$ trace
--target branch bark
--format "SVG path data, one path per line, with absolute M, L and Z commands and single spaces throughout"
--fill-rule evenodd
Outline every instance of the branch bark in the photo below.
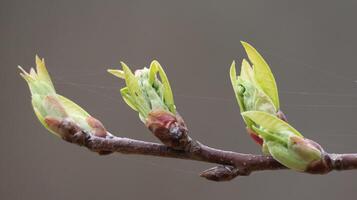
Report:
M 286 168 L 270 156 L 246 154 L 222 150 L 207 146 L 191 139 L 185 149 L 181 150 L 175 149 L 161 144 L 114 136 L 108 133 L 106 137 L 101 137 L 95 136 L 78 129 L 76 125 L 66 122 L 61 126 L 62 132 L 62 137 L 65 141 L 86 147 L 90 150 L 98 153 L 102 155 L 116 152 L 124 154 L 133 154 L 173 158 L 199 161 L 219 164 L 219 166 L 204 171 L 199 175 L 210 180 L 219 181 L 227 181 L 239 176 L 247 176 L 253 172 L 267 170 L 281 170 Z M 318 165 L 312 170 L 305 172 L 315 174 L 324 174 L 334 170 L 346 170 L 357 169 L 357 154 L 330 154 L 326 153 L 324 156 L 324 165 Z

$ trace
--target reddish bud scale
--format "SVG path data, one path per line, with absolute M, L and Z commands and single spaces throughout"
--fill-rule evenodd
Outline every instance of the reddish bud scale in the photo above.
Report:
M 264 142 L 262 138 L 259 137 L 257 133 L 255 133 L 252 129 L 248 128 L 247 127 L 247 132 L 248 132 L 250 136 L 254 141 L 255 142 L 260 145 L 263 145 L 263 141 Z M 276 113 L 276 114 L 278 118 L 282 120 L 287 122 L 287 119 L 284 113 L 280 110 Z
M 50 129 L 61 136 L 64 140 L 69 141 L 72 136 L 78 132 L 82 131 L 81 130 L 81 128 L 79 126 L 68 119 L 67 118 L 61 119 L 53 117 L 47 116 L 49 117 L 45 117 L 45 122 Z
M 62 119 L 51 117 L 45 117 L 45 122 L 50 129 L 61 136 L 65 141 L 70 142 L 74 142 L 80 145 L 84 145 L 85 143 L 85 139 L 86 138 L 82 137 L 76 139 L 76 134 L 82 131 L 83 131 L 78 125 L 67 118 Z M 100 134 L 103 134 L 105 129 L 104 128 L 100 121 L 92 117 L 89 117 L 87 121 L 89 122 L 94 129 L 96 129 L 101 130 L 94 133 L 95 136 L 100 137 L 106 137 L 107 133 L 106 131 L 104 136 L 100 136 Z M 112 153 L 111 151 L 100 151 L 100 150 L 96 152 L 100 154 L 101 155 L 106 155 Z
M 60 115 L 62 116 L 60 117 L 66 117 L 68 116 L 66 112 L 64 107 L 63 106 L 58 100 L 58 99 L 53 96 L 51 96 L 49 95 L 44 98 L 45 103 L 49 106 L 50 106 L 52 110 L 54 110 Z
M 90 127 L 92 127 L 92 131 L 95 136 L 100 137 L 106 137 L 107 133 L 107 132 L 104 126 L 100 121 L 95 118 L 90 116 L 86 120 Z
M 93 135 L 95 136 L 104 138 L 108 135 L 107 131 L 104 126 L 100 121 L 95 118 L 91 116 L 88 116 L 86 120 L 90 127 L 92 128 L 91 133 L 95 134 Z M 113 153 L 110 151 L 100 151 L 96 152 L 99 153 L 101 155 L 107 155 Z
M 313 174 L 325 174 L 331 171 L 332 169 L 332 161 L 329 155 L 325 153 L 324 152 L 322 158 L 311 163 L 310 164 L 305 171 L 305 172 Z
M 249 128 L 247 128 L 247 131 L 252 139 L 258 144 L 261 145 L 263 145 L 263 139 L 259 137 L 257 133 L 256 133 L 252 130 Z
M 154 110 L 149 113 L 146 121 L 146 125 L 151 132 L 164 144 L 170 147 L 177 149 L 184 149 L 189 142 L 189 138 L 187 134 L 188 131 L 184 122 L 182 118 L 177 114 L 176 116 L 169 112 L 162 110 Z
M 316 174 L 324 174 L 330 172 L 332 169 L 332 162 L 330 157 L 324 150 L 321 146 L 321 145 L 314 141 L 309 139 L 304 139 L 311 145 L 318 149 L 321 153 L 322 154 L 321 159 L 315 161 L 311 163 L 310 164 L 305 171 L 309 173 Z

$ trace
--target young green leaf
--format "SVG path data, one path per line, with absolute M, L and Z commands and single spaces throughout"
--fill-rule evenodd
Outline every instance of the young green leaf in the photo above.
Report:
M 241 78 L 248 81 L 252 83 L 255 83 L 254 74 L 253 68 L 252 68 L 247 60 L 243 59 L 241 66 L 241 70 L 240 75 Z
M 44 58 L 40 59 L 38 55 L 36 55 L 35 58 L 36 66 L 37 70 L 37 74 L 39 78 L 40 79 L 41 79 L 47 83 L 50 87 L 54 88 L 53 84 L 50 77 L 45 65 L 45 61 Z
M 156 77 L 156 73 L 158 72 L 164 88 L 164 97 L 165 103 L 168 107 L 170 111 L 171 112 L 175 114 L 176 112 L 172 91 L 167 77 L 166 74 L 161 66 L 158 61 L 154 60 L 150 65 L 149 79 L 149 83 L 152 85 Z
M 241 42 L 245 49 L 249 59 L 253 64 L 255 81 L 257 82 L 262 89 L 272 100 L 276 108 L 279 109 L 279 99 L 277 87 L 274 76 L 273 75 L 268 65 L 262 56 L 258 53 L 256 49 L 249 44 L 245 42 Z
M 262 137 L 264 141 L 272 141 L 277 142 L 283 145 L 287 146 L 288 142 L 286 138 L 286 136 L 284 136 L 277 134 L 273 133 L 262 127 L 258 128 L 258 127 L 254 125 L 250 127 L 252 128 L 252 129 L 261 139 Z
M 275 114 L 276 113 L 276 109 L 270 97 L 265 93 L 258 87 L 255 84 L 248 81 L 239 77 L 238 80 L 239 87 L 241 88 L 241 93 L 238 95 L 243 99 L 242 101 L 244 104 L 244 111 L 261 111 L 266 112 L 271 114 Z
M 138 111 L 136 103 L 132 96 L 130 94 L 128 87 L 125 87 L 121 89 L 120 92 L 124 100 L 133 110 Z
M 235 62 L 234 59 L 230 67 L 230 78 L 234 91 L 236 91 L 237 81 L 236 69 L 235 64 Z
M 125 73 L 121 70 L 112 69 L 108 69 L 107 71 L 117 77 L 122 78 L 120 79 L 125 79 Z
M 241 94 L 240 96 L 239 86 L 240 88 L 237 78 L 238 78 L 236 74 L 235 61 L 233 61 L 230 68 L 230 78 L 231 82 L 236 98 L 240 108 L 241 113 L 242 112 L 244 112 L 244 104 Z
M 34 109 L 35 114 L 42 125 L 49 131 L 53 134 L 59 137 L 60 135 L 49 128 L 49 127 L 45 121 L 44 117 L 42 115 L 38 110 L 37 108 L 33 106 L 33 111 Z
M 139 112 L 142 116 L 147 116 L 147 115 L 150 111 L 150 109 L 148 103 L 143 95 L 143 93 L 139 85 L 139 81 L 137 77 L 133 74 L 129 67 L 123 62 L 121 62 L 121 66 L 122 65 L 125 77 L 125 81 L 128 88 L 130 94 L 132 98 L 135 102 L 136 107 Z
M 239 106 L 240 110 L 241 113 L 245 111 L 246 111 L 244 100 L 244 93 L 245 89 L 243 85 L 241 85 L 240 81 L 239 81 L 236 73 L 235 62 L 236 61 L 233 61 L 230 68 L 230 76 L 231 82 L 234 92 L 237 101 Z M 247 127 L 251 127 L 252 123 L 251 120 L 247 119 L 248 118 L 243 117 L 243 119 Z
M 268 130 L 273 133 L 279 134 L 280 133 L 291 133 L 297 136 L 302 137 L 303 137 L 297 130 L 290 125 L 284 121 L 271 114 L 265 112 L 257 111 L 249 111 L 241 113 L 243 116 L 248 118 L 258 125 Z
M 311 162 L 306 161 L 294 151 L 288 148 L 280 143 L 271 141 L 267 141 L 266 144 L 268 148 L 269 152 L 272 156 L 272 157 L 285 166 L 291 169 L 293 169 L 297 171 L 305 171 L 308 166 Z
M 75 103 L 69 99 L 63 96 L 59 95 L 57 95 L 58 98 L 63 105 L 66 111 L 66 112 L 70 113 L 74 115 L 85 116 L 83 117 L 88 117 L 90 116 L 85 110 Z

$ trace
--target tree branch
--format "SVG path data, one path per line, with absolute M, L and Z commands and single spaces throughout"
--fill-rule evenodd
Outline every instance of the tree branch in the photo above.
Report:
M 185 149 L 179 150 L 161 144 L 114 136 L 108 133 L 106 137 L 100 137 L 92 135 L 83 131 L 79 130 L 77 126 L 67 121 L 61 127 L 62 137 L 65 141 L 86 147 L 90 150 L 98 153 L 102 155 L 116 152 L 124 154 L 134 154 L 173 158 L 199 161 L 218 164 L 221 165 L 204 171 L 199 175 L 210 180 L 219 181 L 227 181 L 239 176 L 247 176 L 252 172 L 266 170 L 275 170 L 288 169 L 272 158 L 271 156 L 246 154 L 212 148 L 191 139 Z M 329 154 L 325 153 L 323 163 L 318 163 L 311 169 L 306 171 L 306 173 L 317 174 L 324 174 L 334 170 L 346 170 L 357 169 L 357 154 Z

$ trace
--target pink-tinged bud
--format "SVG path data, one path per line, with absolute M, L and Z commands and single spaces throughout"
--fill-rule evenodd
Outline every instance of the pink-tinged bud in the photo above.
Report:
M 308 166 L 307 166 L 305 171 L 309 173 L 316 173 L 323 174 L 329 172 L 331 169 L 330 164 L 331 166 L 331 161 L 323 149 L 319 144 L 312 140 L 300 137 L 299 137 L 294 136 L 290 137 L 290 146 L 296 153 L 300 155 L 302 159 L 308 162 Z
M 53 117 L 45 117 L 44 121 L 49 128 L 51 130 L 56 133 L 64 139 L 64 140 L 69 141 L 70 141 L 71 137 L 82 130 L 81 129 L 78 125 L 66 118 L 62 119 L 57 118 Z
M 331 157 L 327 154 L 325 153 L 321 156 L 323 157 L 319 160 L 318 160 L 311 162 L 305 171 L 305 172 L 313 174 L 324 174 L 330 172 L 332 169 L 332 162 Z
M 291 136 L 290 139 L 290 147 L 298 154 L 307 160 L 312 160 L 321 158 L 322 151 L 315 145 L 319 145 L 317 143 L 305 138 L 295 136 Z
M 72 121 L 68 118 L 61 119 L 53 117 L 46 117 L 44 120 L 49 129 L 57 134 L 65 140 L 65 141 L 78 144 L 79 145 L 85 145 L 86 139 L 85 134 L 77 134 L 80 133 L 84 133 L 81 131 L 83 131 L 76 123 Z M 101 137 L 105 137 L 107 135 L 101 136 L 101 135 L 105 129 L 101 128 L 103 127 L 99 121 L 94 118 L 87 120 L 89 125 L 90 123 L 92 127 L 93 125 L 94 127 L 94 132 L 95 136 Z M 95 151 L 101 155 L 107 155 L 113 153 L 110 151 L 102 151 L 98 150 L 100 151 Z
M 60 133 L 60 129 L 61 119 L 53 117 L 46 117 L 44 120 L 49 129 L 54 132 L 60 135 L 61 136 L 63 135 L 61 134 Z
M 249 133 L 250 136 L 257 144 L 262 145 L 263 145 L 263 139 L 259 137 L 257 133 L 255 133 L 252 129 L 248 128 L 246 128 L 248 133 Z
M 312 140 L 304 138 L 303 141 L 300 140 L 296 141 L 296 138 L 292 139 L 295 140 L 296 144 L 301 145 L 302 149 L 304 146 L 306 150 L 310 149 L 310 152 L 313 154 L 319 155 L 319 158 L 316 159 L 310 162 L 308 166 L 305 171 L 309 173 L 316 174 L 323 174 L 327 173 L 332 170 L 331 169 L 331 165 L 332 165 L 331 159 L 321 146 L 316 142 Z M 307 156 L 305 151 L 302 152 Z
M 169 112 L 162 110 L 154 110 L 149 113 L 146 120 L 146 125 L 151 132 L 164 144 L 170 147 L 177 149 L 184 149 L 187 144 L 189 143 L 190 139 L 187 133 L 188 131 L 184 122 L 182 118 L 177 114 L 176 116 Z
M 104 126 L 100 121 L 95 118 L 90 116 L 86 120 L 89 125 L 92 129 L 91 131 L 95 136 L 100 137 L 105 137 L 107 136 L 107 132 Z

